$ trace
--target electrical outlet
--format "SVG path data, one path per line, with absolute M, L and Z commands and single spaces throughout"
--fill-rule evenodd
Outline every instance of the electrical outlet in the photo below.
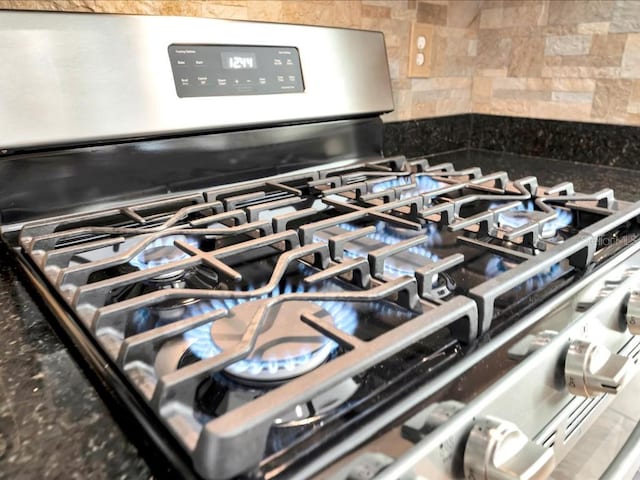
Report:
M 432 25 L 421 23 L 413 23 L 411 31 L 409 53 L 409 62 L 408 77 L 421 78 L 430 77 L 431 73 L 431 66 L 433 43 L 434 34 Z

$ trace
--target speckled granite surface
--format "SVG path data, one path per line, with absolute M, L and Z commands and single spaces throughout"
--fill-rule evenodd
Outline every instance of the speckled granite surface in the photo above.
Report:
M 134 446 L 130 443 L 90 384 L 48 324 L 43 314 L 23 286 L 6 249 L 0 249 L 0 478 L 13 479 L 47 478 L 144 479 L 151 477 L 150 471 Z M 572 179 L 577 190 L 588 192 L 611 186 L 615 188 L 618 198 L 626 200 L 640 200 L 640 171 L 602 167 L 492 152 L 464 150 L 436 156 L 430 162 L 453 162 L 457 167 L 480 166 L 485 173 L 504 169 L 512 179 L 527 175 L 538 175 L 542 184 L 549 185 Z
M 149 469 L 117 425 L 104 404 L 46 321 L 43 314 L 23 286 L 6 249 L 2 245 L 0 254 L 0 479 L 146 479 L 150 477 Z
M 631 126 L 586 123 L 474 114 L 471 117 L 471 131 L 469 147 L 495 151 L 501 151 L 602 165 L 615 166 L 625 168 L 640 169 L 640 128 Z

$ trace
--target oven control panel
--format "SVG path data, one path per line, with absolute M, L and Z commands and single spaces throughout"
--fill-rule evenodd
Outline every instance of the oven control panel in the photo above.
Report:
M 179 97 L 197 97 L 272 94 L 304 92 L 304 87 L 298 50 L 293 47 L 224 45 L 180 45 L 174 44 L 169 46 L 169 54 L 176 90 Z

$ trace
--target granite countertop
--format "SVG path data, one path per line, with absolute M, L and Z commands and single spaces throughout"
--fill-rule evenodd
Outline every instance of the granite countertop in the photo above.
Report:
M 0 250 L 0 336 L 3 348 L 0 354 L 0 477 L 13 479 L 44 478 L 145 479 L 151 476 L 150 470 L 122 431 L 105 405 L 51 328 L 42 312 L 24 287 L 8 251 L 3 246 Z M 548 186 L 572 179 L 577 191 L 590 192 L 612 186 L 620 200 L 639 200 L 640 171 L 597 166 L 484 151 L 464 150 L 430 157 L 430 163 L 453 162 L 459 169 L 477 165 L 486 173 L 499 170 L 507 171 L 512 179 L 530 175 L 537 175 L 541 184 Z

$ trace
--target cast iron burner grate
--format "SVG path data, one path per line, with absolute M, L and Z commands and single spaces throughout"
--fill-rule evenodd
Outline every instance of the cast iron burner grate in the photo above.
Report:
M 78 322 L 96 341 L 152 411 L 169 428 L 203 476 L 230 477 L 259 468 L 277 470 L 300 461 L 326 443 L 344 438 L 345 429 L 381 414 L 402 396 L 457 360 L 478 336 L 490 336 L 546 295 L 566 285 L 573 276 L 615 251 L 605 239 L 637 233 L 636 213 L 615 200 L 611 189 L 587 195 L 574 192 L 570 182 L 544 189 L 533 176 L 511 181 L 503 171 L 484 176 L 479 168 L 456 170 L 451 164 L 429 165 L 428 160 L 396 157 L 296 174 L 92 213 L 25 224 L 19 237 L 23 251 L 73 311 Z M 228 462 L 211 462 L 212 455 L 233 456 Z

